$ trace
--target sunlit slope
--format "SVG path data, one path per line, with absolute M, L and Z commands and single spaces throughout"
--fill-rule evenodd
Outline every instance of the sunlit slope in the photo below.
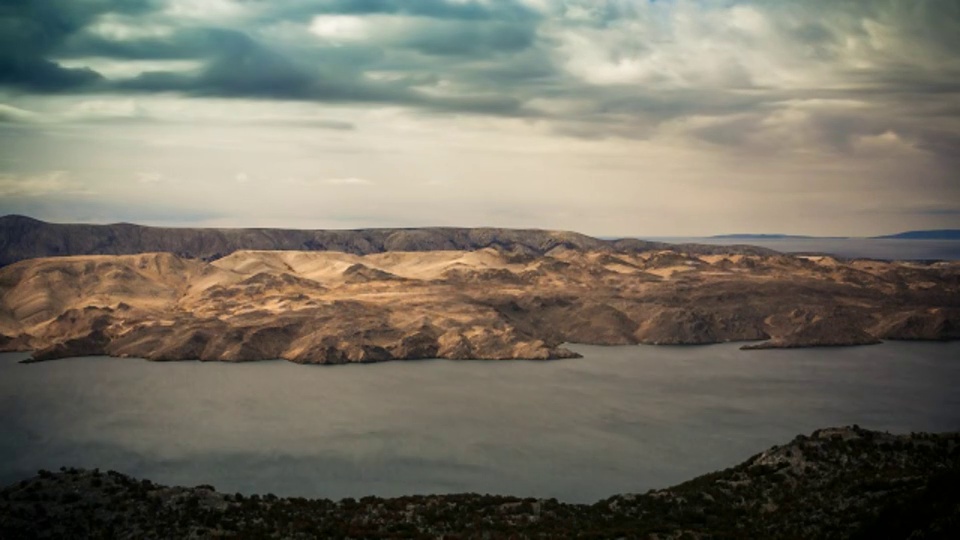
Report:
M 870 344 L 882 339 L 954 339 L 960 337 L 960 263 L 925 264 L 763 254 L 702 254 L 660 249 L 623 253 L 556 246 L 541 256 L 493 247 L 475 250 L 394 251 L 364 255 L 331 251 L 238 251 L 210 263 L 163 253 L 133 255 L 58 257 L 26 260 L 0 269 L 0 344 L 6 350 L 36 350 L 36 359 L 95 354 L 144 357 L 159 360 L 191 359 L 235 361 L 283 357 L 296 362 L 329 363 L 416 358 L 540 359 L 570 356 L 562 342 L 606 344 L 694 344 L 752 340 L 755 347 L 779 347 Z

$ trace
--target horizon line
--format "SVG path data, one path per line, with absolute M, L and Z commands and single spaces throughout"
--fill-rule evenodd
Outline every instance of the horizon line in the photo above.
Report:
M 556 229 L 536 227 L 508 227 L 487 225 L 475 226 L 445 225 L 387 226 L 339 228 L 328 228 L 318 227 L 314 228 L 271 226 L 198 226 L 169 224 L 165 225 L 152 225 L 126 221 L 106 222 L 82 221 L 55 221 L 38 218 L 24 214 L 11 213 L 0 216 L 0 220 L 15 218 L 24 219 L 46 224 L 58 225 L 117 226 L 124 225 L 148 228 L 227 230 L 275 230 L 298 231 L 345 231 L 455 229 L 496 229 L 503 230 L 557 232 L 577 234 L 603 240 L 637 239 L 641 240 L 676 239 L 734 239 L 743 238 L 753 240 L 811 239 L 876 239 L 913 233 L 930 233 L 947 232 L 960 234 L 960 228 L 948 228 L 901 230 L 895 232 L 863 236 L 855 235 L 823 235 L 792 233 L 722 233 L 702 235 L 673 235 L 667 234 L 645 235 L 640 234 L 620 235 L 593 235 L 570 229 Z

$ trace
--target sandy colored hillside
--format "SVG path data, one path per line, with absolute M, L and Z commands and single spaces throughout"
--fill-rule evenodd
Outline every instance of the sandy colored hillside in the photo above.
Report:
M 0 346 L 5 350 L 35 350 L 35 360 L 102 354 L 164 360 L 190 359 L 236 361 L 281 358 L 303 363 L 338 363 L 420 358 L 542 359 L 573 356 L 560 345 L 565 342 L 601 344 L 695 344 L 754 340 L 753 347 L 779 347 L 870 344 L 882 339 L 955 339 L 960 337 L 960 263 L 843 262 L 833 258 L 734 253 L 697 255 L 663 248 L 627 253 L 557 247 L 540 256 L 491 247 L 473 251 L 386 252 L 361 255 L 331 251 L 238 251 L 210 263 L 159 252 L 134 255 L 93 255 L 25 260 L 0 269 Z

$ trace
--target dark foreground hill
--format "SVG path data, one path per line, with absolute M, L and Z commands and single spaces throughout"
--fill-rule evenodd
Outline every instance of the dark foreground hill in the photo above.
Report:
M 528 255 L 542 255 L 556 247 L 594 251 L 635 252 L 666 247 L 670 244 L 633 239 L 603 240 L 572 232 L 525 229 L 431 227 L 407 229 L 395 228 L 343 230 L 241 229 L 178 228 L 149 227 L 126 223 L 102 225 L 49 223 L 23 216 L 10 215 L 0 217 L 0 266 L 31 258 L 73 255 L 116 255 L 163 252 L 194 259 L 214 260 L 240 250 L 336 251 L 359 255 L 396 251 L 413 252 L 447 250 L 471 251 L 491 247 Z M 749 246 L 711 246 L 690 244 L 676 248 L 695 254 L 735 253 L 752 254 L 772 254 L 772 250 Z
M 852 427 L 820 430 L 764 452 L 735 467 L 707 475 L 670 488 L 634 495 L 616 495 L 591 505 L 567 504 L 554 500 L 471 494 L 328 500 L 218 493 L 212 486 L 169 487 L 111 472 L 65 469 L 57 473 L 45 472 L 0 491 L 0 538 L 614 538 L 757 538 L 876 539 L 889 538 L 960 539 L 960 434 L 916 434 L 897 436 Z

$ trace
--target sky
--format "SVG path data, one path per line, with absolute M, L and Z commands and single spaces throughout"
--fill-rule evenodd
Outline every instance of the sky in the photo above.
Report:
M 492 226 L 573 230 L 599 236 L 691 236 L 746 232 L 862 236 L 932 228 L 960 228 L 960 2 L 952 0 L 155 0 L 0 0 L 0 214 L 17 213 L 57 222 L 126 222 L 180 226 L 335 228 L 442 226 Z

